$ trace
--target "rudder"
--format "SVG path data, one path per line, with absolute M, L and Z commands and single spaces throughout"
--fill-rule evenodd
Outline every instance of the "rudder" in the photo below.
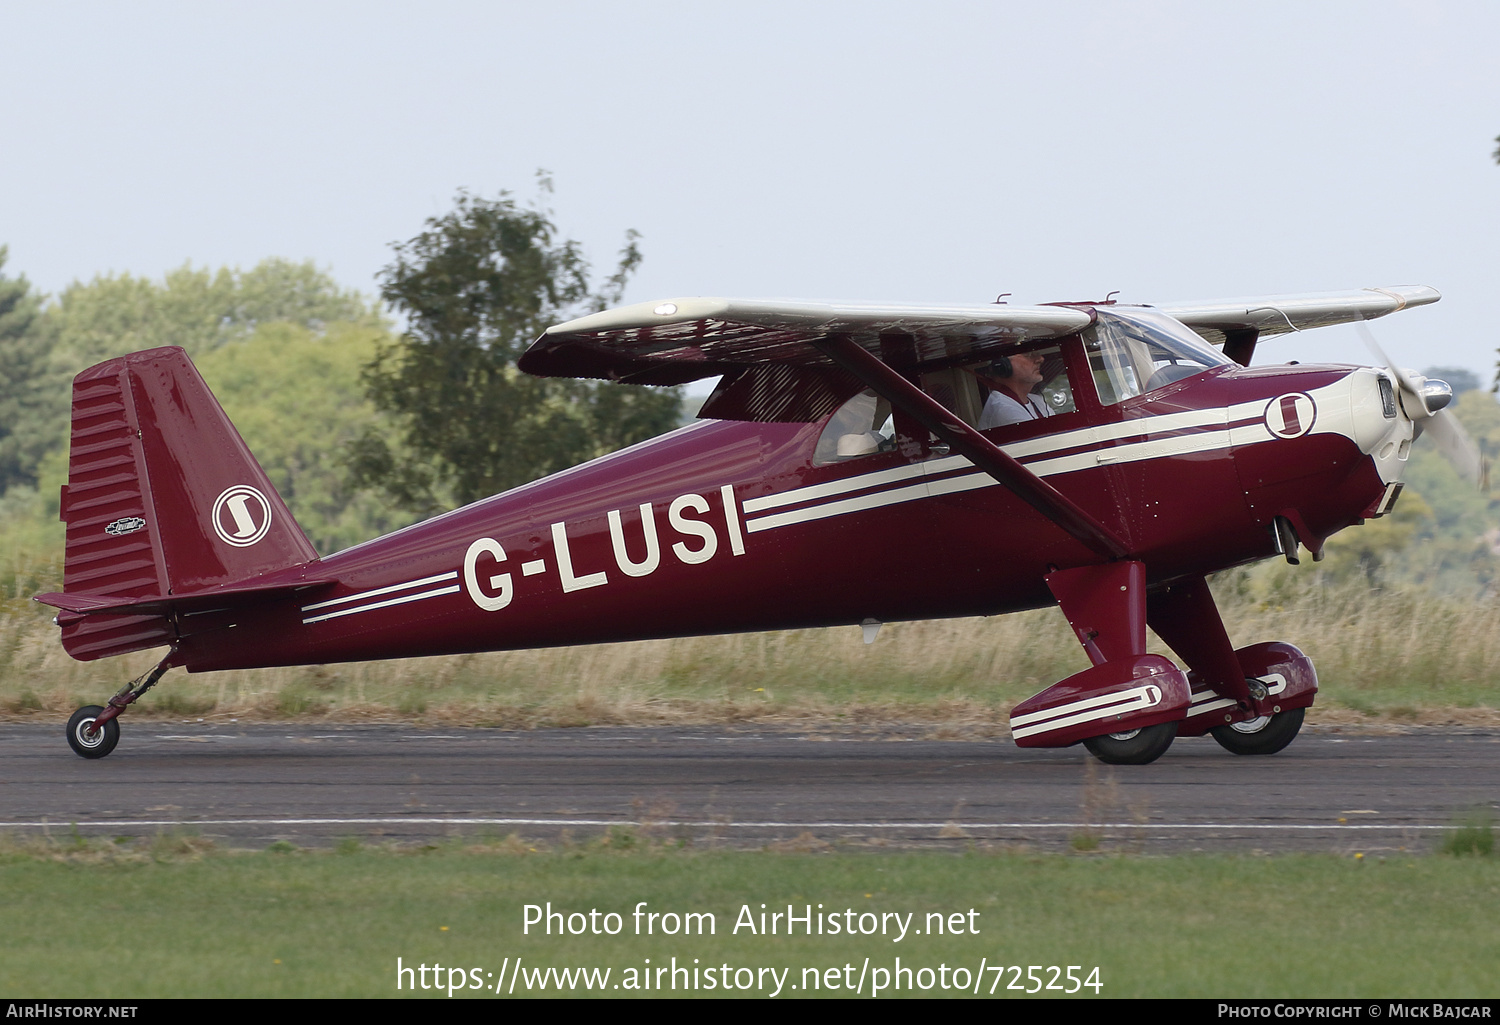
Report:
M 64 573 L 64 594 L 108 598 L 163 598 L 247 581 L 317 561 L 317 554 L 182 348 L 162 347 L 112 359 L 81 372 L 74 380 L 68 481 L 61 494 L 61 518 L 67 525 Z M 170 643 L 177 637 L 172 615 L 81 615 L 60 613 L 64 647 L 77 659 L 88 660 Z

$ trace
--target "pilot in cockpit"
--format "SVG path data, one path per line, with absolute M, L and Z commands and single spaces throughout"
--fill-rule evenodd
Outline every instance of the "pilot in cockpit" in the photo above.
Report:
M 1052 412 L 1039 394 L 1032 391 L 1044 381 L 1043 367 L 1046 357 L 1042 351 L 1031 351 L 997 359 L 987 369 L 980 379 L 991 389 L 978 422 L 978 429 L 983 430 L 1048 417 Z

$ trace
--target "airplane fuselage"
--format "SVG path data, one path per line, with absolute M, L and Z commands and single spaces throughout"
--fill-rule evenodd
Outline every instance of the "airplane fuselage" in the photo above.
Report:
M 1054 604 L 1045 575 L 1101 559 L 964 457 L 948 454 L 924 432 L 909 432 L 894 449 L 822 465 L 812 457 L 825 421 L 812 423 L 705 421 L 327 557 L 299 574 L 338 581 L 263 606 L 180 616 L 177 662 L 192 671 L 389 658 L 717 633 L 995 614 Z M 1382 410 L 1377 370 L 1310 365 L 1219 368 L 1107 407 L 1081 394 L 1077 412 L 986 432 L 1004 450 L 1123 538 L 1153 584 L 1263 559 L 1279 551 L 1273 520 L 1283 516 L 1308 547 L 1383 507 L 1407 454 L 1411 424 Z

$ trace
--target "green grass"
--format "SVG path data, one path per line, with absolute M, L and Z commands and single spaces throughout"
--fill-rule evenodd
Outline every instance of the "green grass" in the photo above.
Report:
M 1443 853 L 1458 856 L 1473 856 L 1488 857 L 1494 853 L 1493 816 L 1488 808 L 1477 808 L 1464 817 L 1444 839 L 1440 849 Z
M 542 851 L 518 839 L 397 851 L 344 843 L 335 851 L 216 852 L 189 838 L 164 838 L 139 846 L 126 842 L 11 845 L 0 858 L 0 993 L 27 997 L 396 996 L 396 963 L 499 972 L 505 957 L 535 968 L 608 967 L 615 982 L 626 969 L 669 963 L 791 969 L 787 982 L 800 982 L 803 968 L 884 967 L 978 968 L 980 964 L 1098 967 L 1106 997 L 1495 997 L 1500 991 L 1499 858 L 1182 857 L 1169 859 L 983 852 L 943 855 L 694 851 L 634 835 Z M 771 911 L 822 903 L 826 912 L 913 914 L 918 929 L 931 913 L 963 915 L 963 935 L 857 936 L 754 935 L 732 927 L 746 904 L 757 917 L 762 903 Z M 522 934 L 524 906 L 550 902 L 554 911 L 620 913 L 623 931 L 617 936 Z M 657 912 L 713 912 L 715 935 L 633 936 L 631 912 L 641 900 Z

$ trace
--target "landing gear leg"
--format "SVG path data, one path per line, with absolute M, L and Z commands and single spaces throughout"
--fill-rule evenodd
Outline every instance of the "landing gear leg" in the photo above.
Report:
M 1267 642 L 1233 650 L 1207 584 L 1203 577 L 1187 577 L 1170 582 L 1148 597 L 1148 623 L 1187 665 L 1193 689 L 1191 713 L 1179 724 L 1179 736 L 1200 736 L 1208 732 L 1224 749 L 1239 755 L 1274 754 L 1293 742 L 1302 724 L 1306 707 L 1312 705 L 1318 685 L 1311 661 L 1295 647 L 1281 642 Z
M 1205 579 L 1199 576 L 1173 581 L 1148 597 L 1147 618 L 1150 626 L 1178 655 L 1194 675 L 1196 683 L 1247 709 L 1251 707 L 1253 696 Z
M 113 751 L 119 739 L 120 727 L 116 719 L 123 711 L 159 681 L 172 665 L 172 653 L 150 670 L 127 684 L 109 700 L 107 707 L 93 705 L 80 707 L 70 718 L 67 727 L 67 740 L 73 751 L 80 756 L 89 759 L 103 758 Z
M 1051 572 L 1045 579 L 1094 667 L 1057 683 L 1015 707 L 1010 715 L 1013 742 L 1022 747 L 1060 747 L 1082 742 L 1095 757 L 1109 764 L 1147 765 L 1167 751 L 1191 702 L 1187 678 L 1169 659 L 1146 652 L 1147 606 L 1145 568 L 1139 561 L 1123 561 Z

